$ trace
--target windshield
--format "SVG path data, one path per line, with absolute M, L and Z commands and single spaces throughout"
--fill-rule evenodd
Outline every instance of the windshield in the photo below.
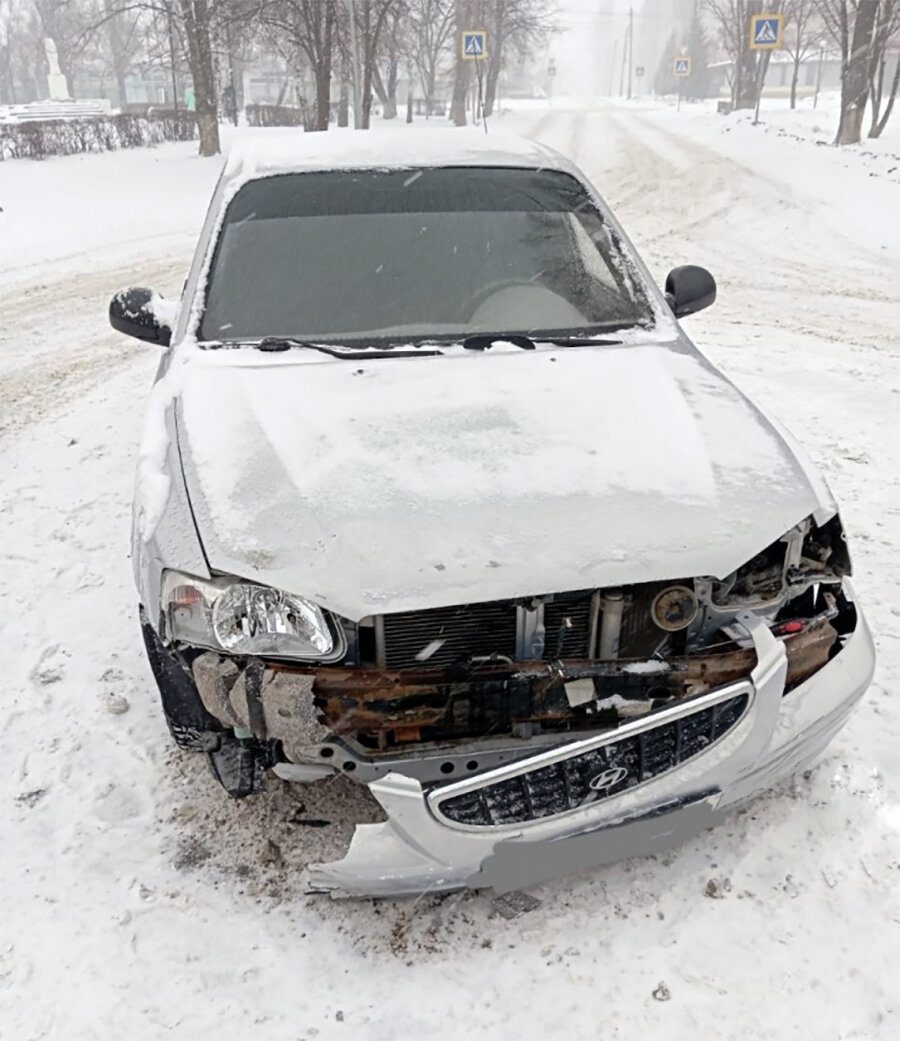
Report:
M 206 341 L 253 340 L 271 336 L 340 343 L 377 339 L 416 341 L 506 332 L 588 334 L 604 329 L 652 322 L 650 304 L 620 245 L 579 180 L 559 171 L 500 168 L 435 168 L 416 171 L 336 171 L 280 175 L 252 181 L 240 189 L 228 207 L 212 263 L 200 335 Z

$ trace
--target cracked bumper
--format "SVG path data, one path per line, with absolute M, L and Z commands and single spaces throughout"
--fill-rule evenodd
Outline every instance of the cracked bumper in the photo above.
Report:
M 511 826 L 480 828 L 453 827 L 432 810 L 441 789 L 426 793 L 416 779 L 392 773 L 368 784 L 388 816 L 386 823 L 358 825 L 344 860 L 310 866 L 311 888 L 336 895 L 389 896 L 463 888 L 489 888 L 502 893 L 626 857 L 649 854 L 714 825 L 730 810 L 811 762 L 832 739 L 870 683 L 875 661 L 874 646 L 866 622 L 857 606 L 857 625 L 840 652 L 811 678 L 784 696 L 787 661 L 784 647 L 760 620 L 749 616 L 742 621 L 752 637 L 758 661 L 747 682 L 738 685 L 750 695 L 749 707 L 735 728 L 707 751 L 649 783 L 552 818 Z M 505 766 L 478 776 L 480 785 L 504 777 Z M 531 759 L 515 763 L 515 770 L 527 769 Z

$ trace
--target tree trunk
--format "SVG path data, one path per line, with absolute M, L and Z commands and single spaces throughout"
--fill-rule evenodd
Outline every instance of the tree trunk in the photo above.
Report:
M 799 42 L 798 49 L 794 59 L 793 72 L 791 85 L 790 102 L 790 107 L 793 111 L 796 107 L 796 100 L 798 81 L 799 77 L 800 59 Z
M 436 71 L 433 67 L 429 72 L 427 77 L 425 89 L 425 104 L 426 118 L 430 117 L 434 112 L 435 104 L 436 82 Z
M 501 41 L 497 40 L 497 44 L 490 50 L 487 65 L 487 72 L 485 80 L 484 111 L 485 116 L 492 115 L 496 99 L 498 82 L 501 69 Z
M 461 35 L 467 27 L 468 15 L 468 5 L 466 0 L 456 0 L 455 68 L 454 83 L 451 105 L 450 117 L 456 126 L 465 126 L 467 122 L 466 113 L 466 97 L 469 84 L 470 62 L 461 58 L 460 45 Z
M 396 118 L 398 113 L 397 96 L 399 74 L 398 57 L 395 55 L 391 57 L 388 69 L 388 78 L 386 86 L 386 99 L 384 103 L 384 109 L 383 118 L 386 120 Z
M 756 52 L 747 50 L 739 58 L 737 63 L 738 71 L 735 80 L 735 86 L 734 109 L 754 109 L 757 101 L 757 59 Z
M 871 111 L 869 137 L 872 137 L 872 131 L 879 122 L 881 105 L 883 94 L 885 66 L 885 56 L 882 54 L 878 63 L 877 74 L 874 74 L 870 80 L 870 99 Z
M 878 9 L 878 0 L 859 0 L 849 57 L 842 76 L 840 121 L 835 144 L 859 144 L 864 113 L 869 93 L 870 71 L 870 50 Z
M 879 119 L 870 129 L 868 136 L 871 138 L 879 138 L 884 129 L 891 115 L 900 84 L 900 55 L 898 55 L 886 104 L 882 113 Z
M 361 100 L 361 114 L 360 129 L 369 129 L 370 125 L 373 87 L 373 63 L 367 60 L 365 60 L 362 79 Z
M 456 126 L 461 127 L 467 125 L 466 108 L 466 97 L 468 89 L 469 63 L 457 57 L 457 60 L 450 114 L 452 120 Z
M 346 71 L 342 69 L 340 85 L 340 94 L 337 123 L 338 127 L 349 127 L 349 83 L 346 75 Z
M 334 27 L 335 13 L 334 5 L 326 2 L 325 9 L 325 18 L 323 30 L 322 46 L 314 66 L 314 73 L 316 93 L 316 109 L 313 130 L 318 131 L 327 131 L 329 126 L 332 58 L 332 43 Z
M 194 87 L 196 112 L 200 141 L 199 152 L 200 156 L 211 156 L 219 153 L 220 147 L 218 121 L 216 83 L 210 35 L 210 16 L 207 0 L 180 0 L 188 47 L 188 60 Z

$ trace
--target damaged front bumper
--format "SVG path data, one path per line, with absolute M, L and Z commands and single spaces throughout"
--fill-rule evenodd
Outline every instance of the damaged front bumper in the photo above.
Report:
M 728 811 L 809 763 L 831 740 L 869 684 L 874 667 L 874 645 L 863 616 L 857 608 L 857 626 L 837 656 L 785 697 L 786 650 L 760 619 L 742 619 L 753 640 L 758 662 L 747 680 L 728 689 L 727 697 L 748 696 L 740 721 L 706 751 L 649 784 L 597 801 L 549 820 L 536 820 L 523 826 L 479 828 L 453 825 L 434 811 L 456 786 L 450 785 L 425 791 L 417 779 L 392 773 L 368 784 L 388 817 L 385 823 L 358 825 L 344 860 L 310 867 L 311 886 L 336 895 L 395 895 L 468 887 L 507 892 L 566 873 L 656 851 L 717 823 Z M 540 754 L 477 776 L 480 787 L 542 765 Z M 553 756 L 578 755 L 585 741 L 554 749 Z
M 344 860 L 310 866 L 311 887 L 337 895 L 399 895 L 471 887 L 506 892 L 566 873 L 657 850 L 715 824 L 729 810 L 810 762 L 825 747 L 869 684 L 874 666 L 874 646 L 859 607 L 855 608 L 855 626 L 825 665 L 804 664 L 804 656 L 816 652 L 814 631 L 802 651 L 775 637 L 768 622 L 749 612 L 737 618 L 750 643 L 741 675 L 720 676 L 714 685 L 687 686 L 688 696 L 609 729 L 576 739 L 563 733 L 523 742 L 481 758 L 475 774 L 451 769 L 452 781 L 437 772 L 465 756 L 430 755 L 391 760 L 389 756 L 353 756 L 346 744 L 342 763 L 315 761 L 322 750 L 341 749 L 341 744 L 284 744 L 292 761 L 276 765 L 275 772 L 284 778 L 309 781 L 342 768 L 366 784 L 388 818 L 382 823 L 358 825 Z M 195 663 L 194 674 L 207 707 L 221 717 L 226 708 L 238 729 L 247 721 L 258 735 L 282 725 L 297 707 L 296 679 L 268 675 L 265 699 L 259 696 L 264 677 L 244 670 L 240 697 L 228 696 L 217 661 L 204 678 L 204 662 Z M 640 758 L 639 784 L 628 767 Z M 404 720 L 386 715 L 395 733 Z M 848 581 L 844 593 L 853 600 Z M 603 672 L 599 662 L 590 671 Z

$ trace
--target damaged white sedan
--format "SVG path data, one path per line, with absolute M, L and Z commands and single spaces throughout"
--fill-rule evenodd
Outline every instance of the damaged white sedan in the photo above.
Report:
M 661 293 L 603 201 L 569 161 L 537 144 L 449 130 L 388 136 L 310 135 L 233 153 L 216 190 L 180 305 L 172 316 L 151 290 L 122 291 L 109 306 L 116 329 L 165 346 L 139 461 L 133 548 L 145 640 L 171 732 L 180 746 L 204 752 L 231 796 L 258 792 L 269 774 L 306 784 L 341 773 L 370 788 L 385 819 L 358 827 L 344 860 L 311 868 L 311 885 L 334 893 L 395 894 L 470 886 L 506 891 L 567 871 L 651 851 L 716 822 L 725 812 L 811 761 L 839 729 L 872 678 L 874 647 L 849 581 L 850 562 L 839 515 L 825 484 L 786 434 L 745 398 L 692 345 L 676 320 L 714 302 L 715 282 L 701 267 L 675 268 Z

